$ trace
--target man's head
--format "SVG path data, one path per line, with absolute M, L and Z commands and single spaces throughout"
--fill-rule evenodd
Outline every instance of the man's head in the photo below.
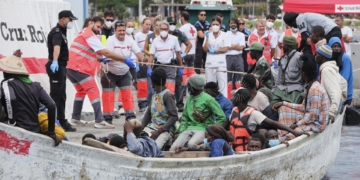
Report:
M 161 18 L 157 16 L 154 20 L 153 24 L 153 28 L 155 33 L 160 33 L 160 26 L 159 25 L 161 21 Z
M 123 148 L 127 147 L 127 144 L 125 140 L 122 136 L 116 136 L 112 138 L 111 138 L 109 142 L 110 145 L 123 149 Z
M 285 14 L 283 20 L 284 18 L 284 22 L 288 25 L 292 27 L 297 28 L 296 19 L 297 18 L 299 14 L 294 12 L 289 12 Z
M 295 37 L 291 36 L 285 36 L 283 39 L 283 50 L 285 54 L 287 54 L 291 52 L 292 50 L 297 49 L 298 45 L 297 40 L 296 41 Z
M 169 23 L 165 21 L 161 21 L 159 24 L 160 36 L 163 38 L 167 38 L 169 29 L 170 27 Z
M 176 26 L 177 22 L 176 24 L 176 18 L 174 17 L 167 17 L 167 22 L 168 22 L 170 26 L 169 25 L 169 30 L 170 32 L 174 32 L 176 30 Z
M 232 17 L 229 21 L 229 26 L 231 31 L 234 32 L 238 31 L 239 23 L 238 19 L 233 17 L 233 19 Z
M 92 17 L 89 17 L 84 20 L 83 29 L 90 26 L 90 23 L 92 19 Z
M 332 57 L 332 50 L 330 46 L 326 45 L 321 45 L 320 47 L 316 49 L 316 53 L 315 58 L 316 63 L 320 64 L 320 65 L 327 61 L 329 61 Z
M 342 24 L 344 24 L 344 20 L 342 15 L 336 15 L 335 19 L 335 23 L 340 27 L 341 27 L 345 26 Z
M 195 95 L 203 91 L 203 90 L 205 83 L 205 79 L 201 76 L 197 74 L 195 74 L 188 78 L 188 80 L 187 87 L 190 94 L 191 95 Z
M 84 144 L 84 140 L 87 138 L 95 139 L 96 141 L 96 138 L 94 134 L 88 133 L 89 134 L 85 134 L 82 138 L 82 144 Z
M 104 23 L 104 22 L 103 18 L 99 16 L 94 16 L 96 17 L 93 17 L 90 23 L 89 27 L 91 27 L 92 31 L 96 34 L 100 34 L 101 29 Z
M 265 22 L 262 20 L 258 20 L 256 23 L 256 27 L 258 35 L 262 35 L 261 36 L 265 34 Z
M 238 29 L 241 31 L 245 29 L 245 20 L 241 18 L 238 20 L 239 24 Z
M 113 24 L 113 23 L 115 20 L 115 16 L 113 12 L 109 10 L 108 10 L 104 13 L 105 27 L 105 28 L 110 29 Z
M 248 144 L 248 151 L 258 151 L 263 149 L 265 142 L 265 138 L 260 134 L 253 134 L 250 138 Z
M 215 33 L 219 32 L 222 21 L 221 20 L 219 17 L 216 16 L 212 18 L 211 23 L 211 27 L 214 33 L 215 31 Z
M 166 83 L 166 77 L 167 77 L 166 73 L 163 69 L 159 68 L 156 68 L 152 73 L 151 75 L 152 85 L 155 90 L 157 86 L 158 87 L 164 87 Z
M 213 97 L 217 97 L 219 94 L 220 93 L 219 90 L 218 84 L 214 82 L 209 82 L 205 84 L 204 89 L 205 92 Z
M 256 79 L 254 75 L 252 74 L 245 74 L 242 78 L 241 83 L 242 87 L 243 87 L 250 91 L 251 90 L 256 90 L 257 86 L 256 88 Z
M 247 106 L 248 102 L 250 99 L 250 92 L 246 89 L 244 87 L 240 87 L 242 88 L 239 88 L 236 92 L 233 97 L 233 103 L 234 107 L 238 107 L 240 109 L 245 109 Z
M 126 32 L 125 33 L 126 27 L 126 26 L 124 22 L 122 21 L 117 21 L 115 24 L 115 34 L 116 38 L 120 41 L 124 41 L 125 36 Z
M 136 137 L 140 136 L 141 133 L 143 129 L 142 123 L 137 119 L 132 119 L 127 121 L 132 124 L 134 128 L 133 130 L 133 134 L 134 133 Z M 125 135 L 124 137 L 126 137 Z
M 183 24 L 188 23 L 190 16 L 190 15 L 187 11 L 183 11 L 181 12 L 181 16 L 180 20 L 181 24 Z
M 333 52 L 341 52 L 342 50 L 341 44 L 341 40 L 337 37 L 332 37 L 329 41 L 329 43 L 328 43 L 331 47 Z
M 311 41 L 314 43 L 316 43 L 321 40 L 324 39 L 325 33 L 325 31 L 323 27 L 318 25 L 316 26 L 314 26 L 311 31 L 310 36 Z
M 135 29 L 134 24 L 134 22 L 130 20 L 126 22 L 126 33 L 129 35 L 133 33 L 134 31 L 134 27 Z
M 266 17 L 266 24 L 267 28 L 272 29 L 274 25 L 274 23 L 276 19 L 276 17 L 274 15 L 270 14 L 269 13 Z
M 145 32 L 148 32 L 150 30 L 151 26 L 151 22 L 152 22 L 150 18 L 144 18 L 142 22 L 142 27 Z
M 317 76 L 317 71 L 316 64 L 315 62 L 311 60 L 306 60 L 308 61 L 304 61 L 302 67 L 301 75 L 303 82 L 307 83 L 312 81 L 316 80 Z
M 250 46 L 250 47 L 245 49 L 245 50 L 250 51 L 250 56 L 252 59 L 256 59 L 257 60 L 261 57 L 263 53 L 264 47 L 261 43 L 257 42 L 253 42 Z
M 223 15 L 221 13 L 217 13 L 216 16 L 217 17 L 221 19 L 221 22 L 223 22 Z
M 270 130 L 268 130 L 265 135 L 265 136 L 267 140 L 274 140 L 279 139 L 279 137 L 278 132 L 272 129 Z
M 58 16 L 59 22 L 60 25 L 65 28 L 70 29 L 73 27 L 73 20 L 77 20 L 78 18 L 75 17 L 70 10 L 64 10 L 60 12 L 59 12 Z
M 200 10 L 198 14 L 198 18 L 200 22 L 201 20 L 203 23 L 206 19 L 206 12 L 204 10 Z

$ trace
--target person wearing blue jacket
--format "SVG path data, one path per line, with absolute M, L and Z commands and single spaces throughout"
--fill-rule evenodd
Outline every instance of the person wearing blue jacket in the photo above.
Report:
M 233 106 L 232 102 L 228 99 L 222 94 L 219 92 L 219 88 L 217 83 L 213 82 L 208 82 L 204 87 L 204 91 L 208 94 L 215 98 L 215 99 L 219 104 L 221 108 L 224 112 L 226 118 L 228 118 L 232 112 Z
M 343 78 L 347 81 L 347 98 L 344 104 L 351 105 L 353 92 L 353 76 L 352 63 L 350 58 L 342 49 L 341 44 L 341 40 L 337 37 L 332 37 L 329 41 L 328 45 L 332 48 L 333 53 L 331 58 L 336 60 L 336 63 L 339 68 L 339 72 Z

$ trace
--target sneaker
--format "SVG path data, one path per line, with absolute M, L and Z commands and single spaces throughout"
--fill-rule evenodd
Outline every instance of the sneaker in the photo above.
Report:
M 183 112 L 184 111 L 184 107 L 178 107 L 178 112 Z
M 76 130 L 76 128 L 72 126 L 69 122 L 67 122 L 62 124 L 61 123 L 61 127 L 67 132 L 75 132 Z
M 140 108 L 139 112 L 140 111 L 141 112 L 145 112 L 146 108 Z
M 125 112 L 123 108 L 119 108 L 118 113 L 121 117 L 122 116 L 125 115 Z
M 112 125 L 112 121 L 110 120 L 105 120 L 106 122 Z
M 84 125 L 88 124 L 88 122 L 83 120 L 79 120 L 71 119 L 70 122 L 72 125 L 79 126 L 86 126 Z
M 104 121 L 99 122 L 101 123 L 95 123 L 94 126 L 95 128 L 102 129 L 115 129 L 115 126 L 111 124 L 110 124 L 104 120 Z

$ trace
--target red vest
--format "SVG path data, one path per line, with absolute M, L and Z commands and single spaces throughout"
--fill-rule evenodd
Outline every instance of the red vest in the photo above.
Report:
M 266 37 L 261 39 L 260 42 L 264 47 L 263 56 L 266 58 L 270 65 L 272 64 L 271 53 L 271 41 L 272 37 L 273 36 L 269 35 Z M 253 33 L 251 33 L 248 40 L 250 45 L 254 42 L 258 42 L 258 36 Z M 250 53 L 248 53 L 247 56 L 247 61 L 248 65 L 254 65 L 256 62 L 256 60 L 251 58 L 250 55 Z
M 298 36 L 297 34 L 296 40 L 298 44 L 298 47 L 300 47 L 301 40 L 301 36 L 300 32 L 297 32 Z M 292 36 L 292 29 L 288 29 L 283 32 L 285 32 L 285 36 Z M 284 55 L 283 50 L 282 48 L 281 51 L 281 56 L 279 57 L 282 57 Z
M 89 28 L 84 28 L 77 36 L 74 40 L 74 41 L 70 47 L 69 54 L 69 61 L 67 67 L 68 68 L 73 70 L 76 71 L 93 76 L 94 76 L 96 68 L 97 68 L 97 55 L 95 51 L 90 47 L 86 41 L 86 39 L 94 35 L 93 31 Z M 100 41 L 99 39 L 99 43 L 101 43 Z
M 239 152 L 246 151 L 246 147 L 248 143 L 248 141 L 252 133 L 250 129 L 249 130 L 247 126 L 248 120 L 251 114 L 255 109 L 256 108 L 250 107 L 246 110 L 241 118 L 240 117 L 240 113 L 237 107 L 235 107 L 232 112 L 230 119 L 230 131 L 234 136 L 234 140 L 231 144 L 235 152 Z

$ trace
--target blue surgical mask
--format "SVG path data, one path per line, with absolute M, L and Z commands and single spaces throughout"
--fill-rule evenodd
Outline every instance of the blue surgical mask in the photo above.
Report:
M 278 140 L 269 140 L 269 146 L 272 147 L 276 146 L 280 144 L 280 141 Z
M 212 143 L 208 142 L 208 139 L 206 137 L 204 140 L 204 145 L 208 148 L 210 149 L 211 148 L 210 145 Z
M 230 28 L 231 32 L 232 30 L 233 32 L 239 30 L 236 28 Z

